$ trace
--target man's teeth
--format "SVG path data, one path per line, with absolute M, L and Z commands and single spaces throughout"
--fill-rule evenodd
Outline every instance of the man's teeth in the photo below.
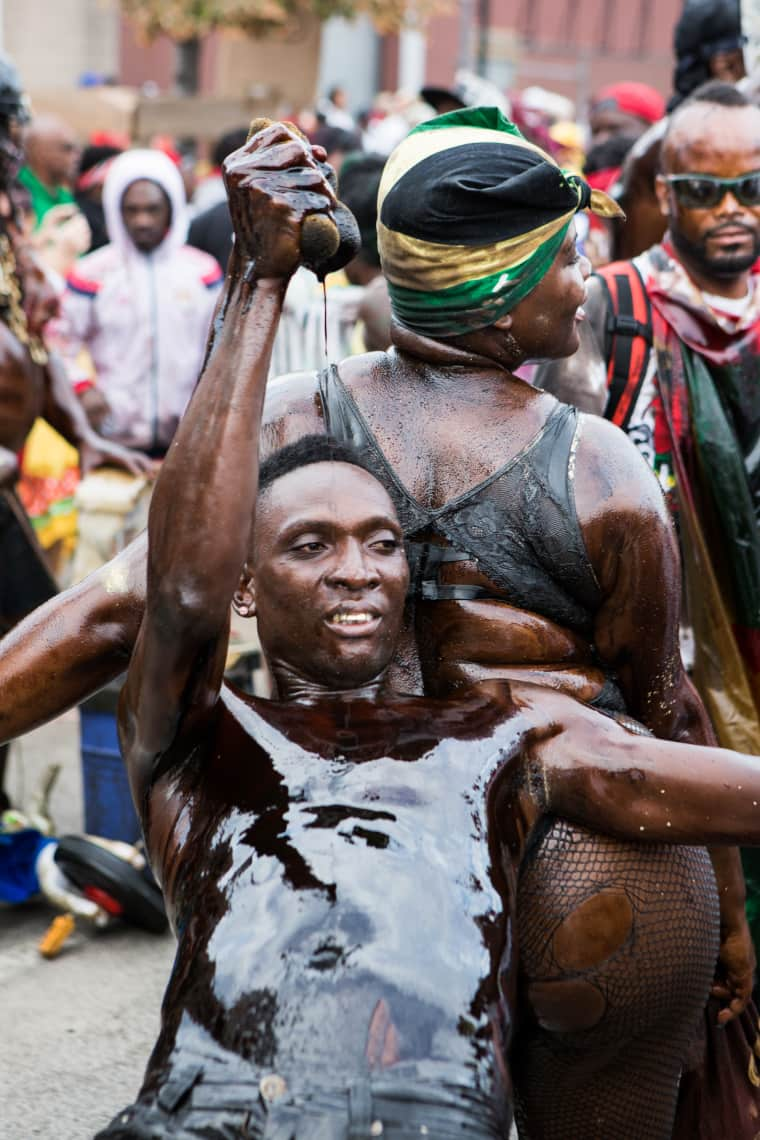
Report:
M 330 622 L 338 624 L 359 624 L 368 622 L 372 620 L 373 615 L 368 612 L 339 612 L 331 615 Z

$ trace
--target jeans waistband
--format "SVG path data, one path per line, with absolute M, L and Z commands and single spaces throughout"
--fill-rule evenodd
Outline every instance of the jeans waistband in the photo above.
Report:
M 236 1074 L 225 1079 L 221 1073 L 207 1073 L 202 1066 L 186 1065 L 172 1070 L 155 1095 L 123 1112 L 96 1140 L 147 1140 L 167 1136 L 182 1140 L 199 1137 L 229 1140 L 370 1140 L 376 1137 L 392 1140 L 501 1140 L 510 1124 L 496 1109 L 491 1098 L 475 1089 L 450 1082 L 416 1078 L 413 1065 L 397 1073 L 385 1073 L 354 1079 L 342 1088 L 315 1087 L 289 1081 L 275 1073 L 243 1080 Z

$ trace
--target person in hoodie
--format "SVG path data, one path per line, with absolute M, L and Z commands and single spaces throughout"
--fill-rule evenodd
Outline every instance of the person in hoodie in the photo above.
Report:
M 221 269 L 212 257 L 185 244 L 187 229 L 186 199 L 180 172 L 166 155 L 154 150 L 134 149 L 114 158 L 103 187 L 103 204 L 109 243 L 82 258 L 68 274 L 56 338 L 69 368 L 70 376 L 89 416 L 107 438 L 139 448 L 158 459 L 166 453 L 194 387 L 202 363 L 208 330 L 222 279 Z M 83 348 L 87 349 L 93 365 L 94 376 L 83 368 Z

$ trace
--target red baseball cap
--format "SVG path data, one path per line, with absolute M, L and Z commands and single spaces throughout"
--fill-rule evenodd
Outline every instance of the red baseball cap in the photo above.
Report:
M 604 103 L 624 113 L 638 117 L 651 124 L 662 118 L 665 113 L 665 100 L 657 90 L 643 83 L 629 81 L 606 86 L 600 90 L 592 100 L 592 109 L 597 109 Z

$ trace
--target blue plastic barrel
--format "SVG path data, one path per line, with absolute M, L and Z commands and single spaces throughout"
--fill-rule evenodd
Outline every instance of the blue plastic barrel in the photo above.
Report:
M 116 709 L 121 682 L 107 687 L 80 706 L 80 726 L 81 758 L 84 800 L 85 833 L 133 843 L 141 836 L 141 830 L 132 800 L 127 774 L 118 743 Z

